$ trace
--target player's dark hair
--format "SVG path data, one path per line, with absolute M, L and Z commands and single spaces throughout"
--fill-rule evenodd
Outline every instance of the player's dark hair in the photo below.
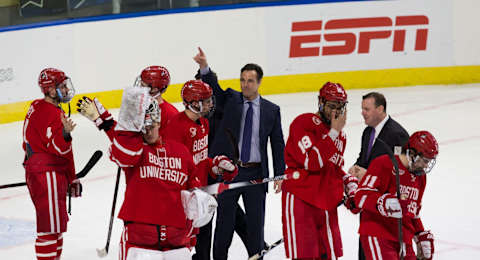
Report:
M 263 72 L 262 68 L 258 65 L 253 63 L 249 63 L 242 67 L 241 72 L 242 74 L 244 71 L 248 71 L 252 70 L 256 71 L 257 75 L 257 81 L 260 82 L 263 77 Z
M 386 100 L 383 94 L 382 94 L 378 92 L 371 92 L 367 94 L 363 96 L 362 95 L 362 100 L 364 100 L 368 98 L 373 98 L 375 102 L 375 107 L 379 107 L 381 104 L 384 108 L 384 112 L 386 113 L 387 109 L 387 105 Z

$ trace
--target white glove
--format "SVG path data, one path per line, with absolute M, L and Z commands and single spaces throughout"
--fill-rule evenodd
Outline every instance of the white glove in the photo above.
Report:
M 396 196 L 389 193 L 387 193 L 383 195 L 377 200 L 377 208 L 379 212 L 382 216 L 394 218 L 402 218 L 402 211 L 400 203 Z
M 181 191 L 182 204 L 184 208 L 184 211 L 188 219 L 193 220 L 192 226 L 196 228 L 201 227 L 207 224 L 211 220 L 216 209 L 218 205 L 214 197 L 203 191 L 198 189 L 192 191 L 184 190 Z

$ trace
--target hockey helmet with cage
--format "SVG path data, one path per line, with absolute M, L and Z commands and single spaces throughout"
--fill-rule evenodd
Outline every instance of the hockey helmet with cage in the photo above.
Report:
M 59 98 L 61 102 L 66 103 L 72 99 L 75 94 L 75 90 L 72 83 L 70 79 L 63 71 L 53 68 L 46 68 L 41 71 L 38 80 L 39 87 L 41 88 L 42 93 L 46 94 L 50 87 L 55 87 Z M 58 88 L 58 86 L 63 83 L 67 89 L 66 95 L 63 95 L 61 91 Z
M 319 92 L 319 99 L 322 98 L 326 101 L 335 101 L 343 103 L 347 103 L 347 95 L 345 90 L 341 84 L 337 83 L 327 82 L 322 87 Z
M 165 67 L 161 66 L 149 66 L 142 71 L 140 77 L 142 81 L 150 87 L 153 88 L 159 88 L 160 91 L 163 91 L 169 85 L 170 81 L 170 75 L 168 71 Z
M 203 111 L 204 107 L 203 101 L 207 101 L 210 100 L 213 106 L 205 116 L 210 116 L 214 110 L 213 91 L 211 87 L 206 83 L 200 80 L 191 80 L 186 82 L 183 86 L 181 91 L 181 95 L 184 105 L 190 110 L 195 113 L 203 113 L 207 111 Z M 198 102 L 198 105 L 193 104 L 193 102 Z
M 431 171 L 436 162 L 436 156 L 438 155 L 439 149 L 438 144 L 434 136 L 430 132 L 426 131 L 417 131 L 410 136 L 408 141 L 406 145 L 405 145 L 407 156 L 409 160 L 409 166 L 412 167 L 412 164 L 421 159 L 425 161 L 427 165 L 423 170 L 419 172 L 415 172 L 415 174 L 420 175 L 425 174 Z M 410 159 L 412 156 L 413 160 Z
M 213 91 L 211 87 L 206 83 L 200 80 L 191 80 L 186 82 L 182 88 L 181 94 L 183 102 L 190 103 L 194 101 L 202 101 L 208 99 L 213 96 Z
M 49 87 L 55 87 L 62 83 L 67 77 L 64 72 L 54 68 L 46 68 L 41 71 L 38 79 L 38 83 L 42 91 L 42 93 L 46 93 L 47 92 Z

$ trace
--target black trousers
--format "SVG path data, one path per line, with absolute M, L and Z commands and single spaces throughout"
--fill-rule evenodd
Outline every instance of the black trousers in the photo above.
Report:
M 266 194 L 266 185 L 254 185 L 226 191 L 218 196 L 217 218 L 214 237 L 213 256 L 215 260 L 226 260 L 228 257 L 228 250 L 231 244 L 237 216 L 238 203 L 238 199 L 242 196 L 243 201 L 246 213 L 247 239 L 247 250 L 249 257 L 261 251 L 264 247 L 265 198 Z M 239 175 L 241 179 L 246 178 L 255 179 L 255 177 L 261 176 L 261 168 L 240 168 Z
M 196 253 L 192 256 L 192 260 L 210 260 L 211 241 L 212 235 L 212 220 L 208 224 L 200 228 L 199 234 L 197 234 L 197 243 L 195 247 Z M 240 238 L 245 246 L 246 248 L 248 239 L 247 234 L 247 229 L 246 216 L 244 212 L 241 207 L 237 203 L 237 208 L 236 212 L 234 229 L 237 234 Z
M 362 245 L 360 240 L 359 238 L 359 243 L 358 258 L 360 260 L 364 260 L 366 259 L 365 256 Z

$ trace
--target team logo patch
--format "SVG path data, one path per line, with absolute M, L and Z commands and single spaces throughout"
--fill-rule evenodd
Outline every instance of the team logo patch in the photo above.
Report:
M 399 174 L 400 176 L 404 174 L 406 172 L 404 170 L 400 169 L 399 170 Z M 393 166 L 392 173 L 394 175 L 396 175 L 396 172 L 394 167 Z
M 313 115 L 312 120 L 315 125 L 320 125 L 321 123 L 320 119 L 318 117 L 314 116 Z
M 190 130 L 191 136 L 192 137 L 196 136 L 196 130 L 197 132 L 196 128 L 192 127 L 188 130 Z

